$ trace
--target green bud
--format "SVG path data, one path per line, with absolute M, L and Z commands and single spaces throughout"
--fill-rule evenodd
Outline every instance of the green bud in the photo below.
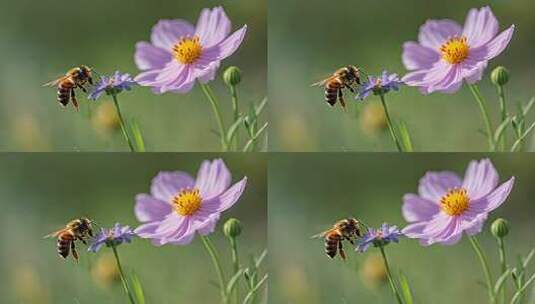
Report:
M 508 70 L 504 67 L 502 66 L 498 66 L 491 72 L 491 76 L 490 76 L 492 83 L 496 85 L 501 86 L 505 85 L 508 82 L 509 78 L 509 74 Z
M 225 83 L 229 86 L 235 86 L 241 82 L 241 72 L 239 68 L 234 66 L 230 66 L 224 71 L 223 75 L 223 79 Z
M 491 233 L 497 238 L 501 238 L 505 237 L 508 233 L 509 231 L 508 224 L 506 220 L 501 218 L 498 218 L 492 223 L 491 228 Z
M 229 238 L 235 238 L 241 234 L 241 225 L 240 221 L 234 218 L 229 218 L 231 219 L 227 220 L 223 227 L 223 231 L 225 235 Z

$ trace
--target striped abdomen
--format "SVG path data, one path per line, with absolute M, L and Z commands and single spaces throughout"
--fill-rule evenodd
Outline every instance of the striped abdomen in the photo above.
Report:
M 335 78 L 325 84 L 325 101 L 331 105 L 331 107 L 335 105 L 338 98 L 339 91 L 342 87 L 342 83 L 340 79 L 339 78 Z
M 64 106 L 66 106 L 69 102 L 71 96 L 71 92 L 74 88 L 75 84 L 73 80 L 70 78 L 66 78 L 66 79 L 60 82 L 58 86 L 58 93 L 57 91 L 58 96 L 57 98 L 60 103 Z
M 336 255 L 338 250 L 339 244 L 341 241 L 342 236 L 340 235 L 338 231 L 333 231 L 325 235 L 325 241 L 324 239 L 325 245 L 325 252 L 330 258 L 334 258 Z
M 74 236 L 72 233 L 68 232 L 63 232 L 58 236 L 57 243 L 57 249 L 58 253 L 61 257 L 66 258 L 69 254 L 71 244 L 74 240 Z

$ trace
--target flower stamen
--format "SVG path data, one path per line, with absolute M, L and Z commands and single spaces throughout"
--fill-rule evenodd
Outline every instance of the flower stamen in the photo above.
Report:
M 441 209 L 447 214 L 451 216 L 457 216 L 463 213 L 469 206 L 470 199 L 469 198 L 466 190 L 462 188 L 453 188 L 446 193 L 440 200 Z
M 174 196 L 172 200 L 172 204 L 174 208 L 177 213 L 183 216 L 188 216 L 192 215 L 201 207 L 202 201 L 199 190 L 197 189 L 184 189 Z
M 192 64 L 201 56 L 203 49 L 200 43 L 200 40 L 198 36 L 192 37 L 184 37 L 179 40 L 173 47 L 173 57 L 183 64 Z
M 454 36 L 447 41 L 440 47 L 440 51 L 444 60 L 451 64 L 457 64 L 464 61 L 467 57 L 469 53 L 469 47 L 467 42 L 467 38 L 463 36 L 461 37 Z

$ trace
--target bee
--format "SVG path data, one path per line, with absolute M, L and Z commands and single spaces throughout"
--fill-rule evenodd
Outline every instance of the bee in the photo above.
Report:
M 348 65 L 337 70 L 329 77 L 319 82 L 312 84 L 312 86 L 324 86 L 325 100 L 330 106 L 334 106 L 339 99 L 341 106 L 345 109 L 346 105 L 345 101 L 343 97 L 343 89 L 345 88 L 349 89 L 352 93 L 356 93 L 353 87 L 354 84 L 361 85 L 360 76 L 360 70 L 356 67 L 352 65 Z
M 86 237 L 93 237 L 92 222 L 89 218 L 83 217 L 71 221 L 62 229 L 45 236 L 45 238 L 52 237 L 57 237 L 57 249 L 58 253 L 61 257 L 65 259 L 69 256 L 69 252 L 72 251 L 72 255 L 75 261 L 78 262 L 78 253 L 76 250 L 75 242 L 78 240 L 87 245 Z
M 80 88 L 83 92 L 87 93 L 87 89 L 83 86 L 87 83 L 91 85 L 93 84 L 92 73 L 92 69 L 82 64 L 81 66 L 70 69 L 65 75 L 55 80 L 45 84 L 42 86 L 57 86 L 57 99 L 62 106 L 65 108 L 72 99 L 73 106 L 78 110 L 78 102 L 76 98 L 75 91 L 76 88 Z
M 328 230 L 314 236 L 311 238 L 317 238 L 324 237 L 325 252 L 330 258 L 334 258 L 338 252 L 343 260 L 347 259 L 343 247 L 343 241 L 346 240 L 353 244 L 355 239 L 362 236 L 360 228 L 360 223 L 357 219 L 353 218 L 346 218 L 338 221 Z

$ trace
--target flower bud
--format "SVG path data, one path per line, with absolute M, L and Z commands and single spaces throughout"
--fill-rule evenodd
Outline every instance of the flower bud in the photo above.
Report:
M 229 218 L 224 225 L 223 230 L 224 234 L 229 238 L 235 238 L 241 234 L 241 225 L 240 221 L 234 218 Z
M 491 72 L 491 76 L 490 76 L 492 83 L 496 85 L 501 86 L 505 85 L 508 82 L 509 78 L 509 74 L 508 70 L 504 67 L 502 66 L 498 66 Z
M 506 236 L 508 234 L 509 230 L 507 221 L 501 218 L 498 218 L 492 223 L 491 228 L 491 233 L 497 238 L 502 238 Z
M 225 83 L 229 86 L 235 86 L 240 83 L 241 79 L 241 72 L 239 68 L 234 66 L 231 66 L 224 71 L 223 75 L 223 79 Z

